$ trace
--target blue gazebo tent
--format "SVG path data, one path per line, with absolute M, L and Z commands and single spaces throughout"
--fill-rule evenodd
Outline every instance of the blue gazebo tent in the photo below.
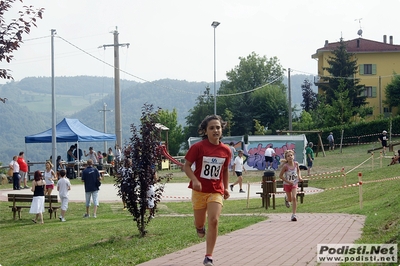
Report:
M 90 128 L 82 123 L 77 119 L 64 118 L 61 122 L 56 125 L 56 143 L 65 142 L 94 142 L 111 141 L 116 140 L 116 134 L 111 134 L 103 133 Z M 52 143 L 52 127 L 44 132 L 28 136 L 25 137 L 25 143 Z

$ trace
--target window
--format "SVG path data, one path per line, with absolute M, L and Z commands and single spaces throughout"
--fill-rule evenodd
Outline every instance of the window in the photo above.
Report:
M 364 74 L 372 74 L 372 65 L 370 64 L 364 64 Z
M 383 110 L 384 108 L 384 113 L 391 113 L 392 112 L 392 108 L 390 107 L 384 107 Z
M 376 87 L 369 86 L 365 86 L 367 87 L 364 87 L 364 91 L 361 92 L 360 96 L 364 96 L 368 98 L 375 98 L 377 97 L 376 92 Z
M 360 64 L 359 67 L 359 71 L 360 75 L 375 75 L 376 73 L 376 64 Z

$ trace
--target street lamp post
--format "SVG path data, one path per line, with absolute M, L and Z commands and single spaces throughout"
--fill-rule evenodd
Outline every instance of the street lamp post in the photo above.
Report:
M 214 29 L 214 112 L 215 116 L 217 114 L 216 105 L 216 40 L 215 35 L 216 37 L 215 31 L 216 27 L 221 24 L 220 23 L 216 21 L 213 21 L 211 25 Z

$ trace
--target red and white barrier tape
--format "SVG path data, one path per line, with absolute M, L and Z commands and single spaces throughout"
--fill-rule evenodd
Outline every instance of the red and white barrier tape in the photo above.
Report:
M 375 134 L 370 134 L 366 135 L 356 136 L 344 137 L 343 139 L 358 138 L 373 136 L 377 136 L 381 134 L 382 133 L 373 133 Z
M 326 176 L 311 178 L 307 177 L 308 180 L 312 180 L 323 179 L 333 178 L 342 177 L 346 175 L 344 174 L 340 175 Z
M 359 167 L 365 163 L 373 157 L 371 155 L 370 157 L 355 167 L 344 174 L 347 174 L 351 172 Z
M 307 177 L 309 177 L 318 176 L 330 174 L 340 172 L 345 169 L 341 169 L 343 170 L 338 170 L 330 172 L 325 172 L 321 173 L 313 174 Z
M 373 183 L 388 181 L 397 180 L 395 179 L 400 179 L 400 176 L 396 176 L 398 177 L 388 178 L 378 180 L 364 181 L 363 182 L 364 184 Z

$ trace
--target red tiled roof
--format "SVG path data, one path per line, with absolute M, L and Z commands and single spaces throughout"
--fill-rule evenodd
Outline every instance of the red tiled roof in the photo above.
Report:
M 400 45 L 394 45 L 389 43 L 379 42 L 361 38 L 356 38 L 358 39 L 348 40 L 350 41 L 345 41 L 345 43 L 347 47 L 347 51 L 351 53 L 368 52 L 400 52 Z M 340 44 L 340 42 L 335 42 L 333 43 L 329 43 L 323 47 L 318 49 L 317 50 L 317 55 L 319 52 L 330 51 L 335 50 Z

